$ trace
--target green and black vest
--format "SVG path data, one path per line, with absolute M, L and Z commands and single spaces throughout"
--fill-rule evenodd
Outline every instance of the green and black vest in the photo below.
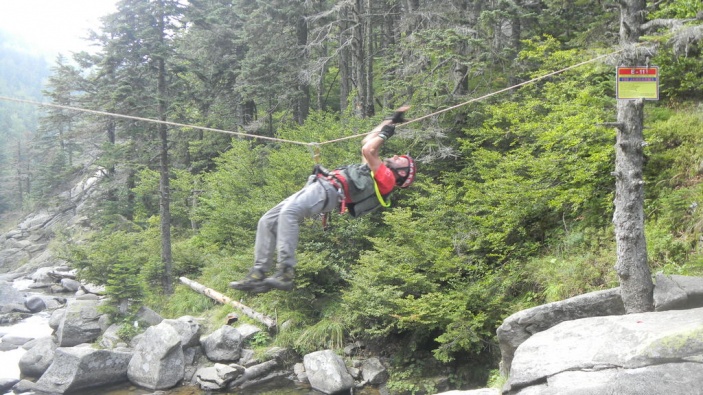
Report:
M 348 187 L 347 198 L 352 202 L 347 204 L 348 209 L 351 216 L 356 218 L 378 209 L 381 205 L 375 191 L 374 179 L 371 174 L 371 170 L 367 164 L 357 164 L 342 167 L 335 170 L 335 172 L 339 172 L 344 178 Z M 388 201 L 390 193 L 383 196 L 384 201 Z

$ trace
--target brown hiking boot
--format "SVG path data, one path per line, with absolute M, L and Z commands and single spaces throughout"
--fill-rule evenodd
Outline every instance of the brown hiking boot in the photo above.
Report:
M 239 281 L 230 282 L 228 287 L 242 291 L 250 291 L 261 288 L 263 284 L 263 280 L 266 278 L 265 273 L 261 270 L 256 268 L 252 268 L 245 278 Z
M 263 282 L 270 287 L 276 289 L 286 291 L 291 291 L 294 285 L 293 281 L 295 276 L 295 268 L 288 266 L 279 267 L 277 271 L 273 276 L 266 278 Z

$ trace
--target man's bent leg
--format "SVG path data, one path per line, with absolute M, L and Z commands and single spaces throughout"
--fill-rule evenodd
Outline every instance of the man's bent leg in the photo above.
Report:
M 286 199 L 270 210 L 263 215 L 258 222 L 254 252 L 255 257 L 254 261 L 254 265 L 244 279 L 240 281 L 230 282 L 229 287 L 243 291 L 252 291 L 265 292 L 268 288 L 263 283 L 267 273 L 272 267 L 277 237 L 278 216 L 279 216 L 281 209 L 288 199 Z
M 254 251 L 254 267 L 259 269 L 264 272 L 268 272 L 272 268 L 278 237 L 278 231 L 280 214 L 282 209 L 288 202 L 292 200 L 293 195 L 272 208 L 261 217 L 258 223 Z
M 307 217 L 312 217 L 321 213 L 325 210 L 329 211 L 336 206 L 337 193 L 328 183 L 317 182 L 308 186 L 297 194 L 281 208 L 279 218 L 277 234 L 278 238 L 276 245 L 278 256 L 277 272 L 263 282 L 274 288 L 287 291 L 293 288 L 293 280 L 295 275 L 296 257 L 296 250 L 299 239 L 299 231 L 300 221 Z

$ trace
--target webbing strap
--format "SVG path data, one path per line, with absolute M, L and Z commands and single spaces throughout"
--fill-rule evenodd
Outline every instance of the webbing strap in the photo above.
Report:
M 381 194 L 376 181 L 375 176 L 373 171 L 371 171 L 371 174 L 374 185 L 374 190 L 375 188 L 376 195 L 381 206 L 386 207 L 384 208 L 390 207 L 391 203 L 390 197 L 387 202 L 384 200 L 382 195 Z

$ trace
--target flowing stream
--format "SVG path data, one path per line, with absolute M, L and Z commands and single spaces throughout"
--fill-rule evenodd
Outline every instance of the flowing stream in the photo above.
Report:
M 15 324 L 7 326 L 0 326 L 0 336 L 10 335 L 27 338 L 37 338 L 50 336 L 53 332 L 48 323 L 50 316 L 49 312 L 44 311 L 33 315 Z M 20 373 L 18 363 L 21 357 L 26 351 L 23 347 L 19 347 L 8 351 L 0 351 L 0 377 L 5 378 L 20 378 Z M 20 291 L 26 292 L 28 285 L 33 282 L 30 280 L 16 280 L 12 286 Z

